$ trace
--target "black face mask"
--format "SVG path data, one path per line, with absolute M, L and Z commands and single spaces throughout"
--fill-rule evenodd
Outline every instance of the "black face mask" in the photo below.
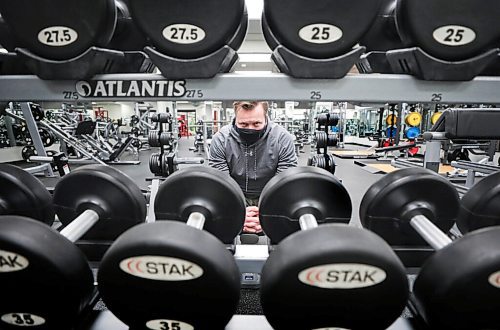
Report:
M 246 143 L 247 145 L 251 145 L 258 141 L 264 134 L 264 133 L 266 129 L 267 125 L 262 129 L 260 130 L 241 128 L 240 128 L 235 125 L 234 126 L 240 137 L 242 141 Z

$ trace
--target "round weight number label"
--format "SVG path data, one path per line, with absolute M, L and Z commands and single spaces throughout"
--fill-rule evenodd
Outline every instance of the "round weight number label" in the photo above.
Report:
M 187 323 L 179 321 L 171 320 L 163 320 L 159 319 L 161 320 L 152 320 L 147 322 L 146 325 L 148 329 L 157 330 L 194 330 L 194 327 Z
M 303 40 L 310 43 L 319 44 L 323 44 L 332 43 L 341 39 L 343 35 L 343 31 L 339 28 L 333 25 L 327 24 L 313 24 L 302 27 L 299 31 L 299 37 Z
M 199 266 L 191 262 L 182 259 L 159 256 L 138 256 L 125 259 L 120 262 L 119 266 L 121 270 L 133 276 L 152 280 L 165 281 L 186 281 L 195 279 L 201 277 L 203 274 L 203 269 Z
M 373 286 L 382 282 L 386 279 L 387 276 L 384 270 L 373 266 L 361 264 L 339 263 L 341 264 L 328 264 L 312 267 L 305 269 L 299 273 L 298 278 L 301 282 L 307 285 L 328 289 L 353 289 Z
M 38 40 L 43 44 L 50 46 L 54 46 L 58 47 L 70 45 L 78 39 L 78 35 L 76 31 L 68 27 L 60 26 L 54 26 L 52 27 L 48 27 L 40 31 L 38 35 Z
M 4 314 L 1 318 L 2 321 L 10 325 L 22 327 L 32 327 L 42 325 L 45 323 L 45 319 L 36 315 L 27 313 L 10 313 L 8 314 Z
M 174 24 L 169 26 L 168 26 L 163 30 L 163 34 L 164 38 L 171 42 L 181 44 L 192 44 L 197 43 L 203 40 L 207 36 L 204 30 L 194 25 L 186 24 Z
M 500 271 L 499 271 L 490 275 L 488 280 L 490 284 L 497 288 L 500 288 Z
M 471 29 L 467 27 L 456 25 L 447 25 L 436 29 L 433 33 L 433 38 L 439 43 L 449 46 L 461 46 L 466 45 L 472 42 L 476 39 L 476 33 Z
M 0 250 L 0 273 L 13 272 L 22 270 L 28 267 L 29 263 L 26 258 L 18 254 L 8 251 Z

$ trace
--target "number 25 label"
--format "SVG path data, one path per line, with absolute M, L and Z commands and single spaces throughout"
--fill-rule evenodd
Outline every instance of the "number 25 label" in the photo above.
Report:
M 471 29 L 467 27 L 456 25 L 447 25 L 436 29 L 433 33 L 433 38 L 439 43 L 449 46 L 461 46 L 466 45 L 472 42 L 476 39 L 476 33 Z

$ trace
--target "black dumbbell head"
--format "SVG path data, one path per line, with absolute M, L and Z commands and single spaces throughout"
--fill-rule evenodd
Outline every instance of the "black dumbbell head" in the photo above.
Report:
M 107 307 L 120 319 L 132 328 L 142 328 L 159 329 L 162 321 L 175 329 L 174 324 L 183 325 L 180 329 L 222 329 L 233 316 L 239 300 L 240 280 L 240 273 L 233 256 L 217 238 L 204 231 L 190 227 L 182 223 L 171 221 L 160 221 L 134 227 L 118 238 L 102 259 L 98 275 L 99 290 Z
M 6 164 L 0 164 L 0 215 L 16 215 L 28 217 L 41 221 L 50 226 L 53 223 L 55 214 L 52 204 L 52 197 L 40 180 L 22 169 L 12 165 Z
M 484 227 L 497 226 L 500 224 L 500 172 L 497 172 L 490 175 L 476 183 L 462 198 L 460 212 L 457 221 L 457 226 L 462 233 L 467 233 Z
M 141 191 L 130 178 L 115 168 L 103 165 L 89 165 L 77 169 L 66 175 L 58 182 L 54 190 L 53 201 L 58 217 L 63 224 L 67 225 L 87 209 L 91 209 L 99 213 L 100 221 L 82 237 L 88 239 L 112 240 L 129 228 L 145 220 L 146 214 L 146 201 Z
M 398 0 L 396 10 L 397 25 L 399 33 L 407 44 L 421 47 L 425 52 L 439 59 L 447 61 L 460 61 L 479 55 L 500 45 L 500 23 L 498 19 L 500 15 L 500 3 L 495 0 L 476 1 L 472 0 L 458 0 L 451 3 L 446 0 L 421 0 L 417 1 L 407 0 Z
M 224 243 L 231 243 L 244 225 L 245 213 L 245 201 L 243 193 L 238 185 L 230 176 L 215 169 L 205 166 L 192 166 L 178 171 L 168 177 L 160 186 L 154 205 L 157 220 L 168 220 L 187 221 L 191 212 L 201 212 L 206 218 L 204 229 L 217 237 Z
M 323 169 L 312 167 L 297 167 L 288 169 L 272 178 L 265 186 L 260 197 L 259 206 L 259 215 L 262 227 L 267 236 L 276 244 L 289 235 L 301 229 L 298 220 L 304 214 L 313 214 L 319 223 L 349 223 L 351 215 L 352 206 L 349 194 L 343 185 L 330 173 Z
M 408 282 L 404 267 L 393 251 L 380 237 L 366 230 L 337 224 L 329 224 L 312 229 L 295 233 L 284 239 L 270 255 L 262 271 L 261 286 L 261 303 L 267 319 L 275 329 L 316 329 L 320 328 L 373 329 L 385 329 L 399 317 L 406 304 L 408 295 Z
M 268 37 L 271 33 L 277 41 L 270 44 L 271 49 L 275 47 L 276 42 L 298 54 L 304 56 L 312 58 L 332 58 L 348 52 L 360 39 L 369 28 L 371 24 L 376 17 L 381 1 L 377 0 L 359 0 L 355 1 L 343 0 L 317 0 L 313 1 L 299 0 L 286 1 L 278 0 L 265 0 L 264 5 L 264 21 L 263 28 Z
M 421 214 L 425 216 L 444 232 L 448 232 L 455 223 L 460 205 L 459 196 L 454 186 L 446 179 L 429 170 L 422 168 L 406 168 L 387 174 L 368 189 L 361 202 L 359 214 L 363 226 L 377 233 L 392 245 L 410 244 L 425 245 L 424 241 L 409 223 L 413 216 Z
M 459 330 L 478 329 L 497 329 L 500 323 L 500 314 L 493 312 L 500 308 L 500 228 L 496 227 L 484 228 L 469 234 L 438 251 L 425 262 L 414 284 L 413 291 L 419 313 L 433 329 L 455 329 Z
M 73 58 L 80 55 L 92 46 L 105 46 L 111 37 L 116 23 L 116 10 L 114 0 L 95 0 L 91 1 L 79 0 L 42 0 L 38 1 L 22 0 L 14 1 L 0 1 L 0 12 L 12 31 L 17 47 L 26 48 L 35 54 L 53 60 L 61 60 Z
M 134 20 L 142 31 L 148 36 L 155 47 L 166 55 L 178 58 L 191 59 L 206 56 L 213 52 L 234 41 L 235 44 L 241 43 L 241 37 L 232 38 L 241 33 L 237 31 L 242 24 L 245 11 L 244 0 L 212 0 L 208 1 L 190 0 L 185 1 L 165 0 L 129 0 L 129 7 Z
M 91 270 L 81 250 L 50 227 L 37 221 L 27 218 L 15 216 L 0 216 L 0 281 L 3 287 L 2 292 L 3 299 L 0 299 L 0 329 L 18 329 L 20 324 L 25 327 L 38 325 L 36 329 L 50 330 L 55 329 L 70 329 L 86 306 L 90 301 L 94 291 L 94 278 Z

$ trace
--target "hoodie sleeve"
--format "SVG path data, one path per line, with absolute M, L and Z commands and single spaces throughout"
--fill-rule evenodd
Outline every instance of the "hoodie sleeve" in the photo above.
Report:
M 216 133 L 213 137 L 210 147 L 209 154 L 209 166 L 221 171 L 229 174 L 229 169 L 228 164 L 225 153 L 224 140 L 224 136 L 220 133 Z
M 279 150 L 279 156 L 277 169 L 277 173 L 280 173 L 288 168 L 297 166 L 297 157 L 294 144 L 292 137 L 288 132 L 284 132 L 281 136 L 279 142 L 280 147 Z

